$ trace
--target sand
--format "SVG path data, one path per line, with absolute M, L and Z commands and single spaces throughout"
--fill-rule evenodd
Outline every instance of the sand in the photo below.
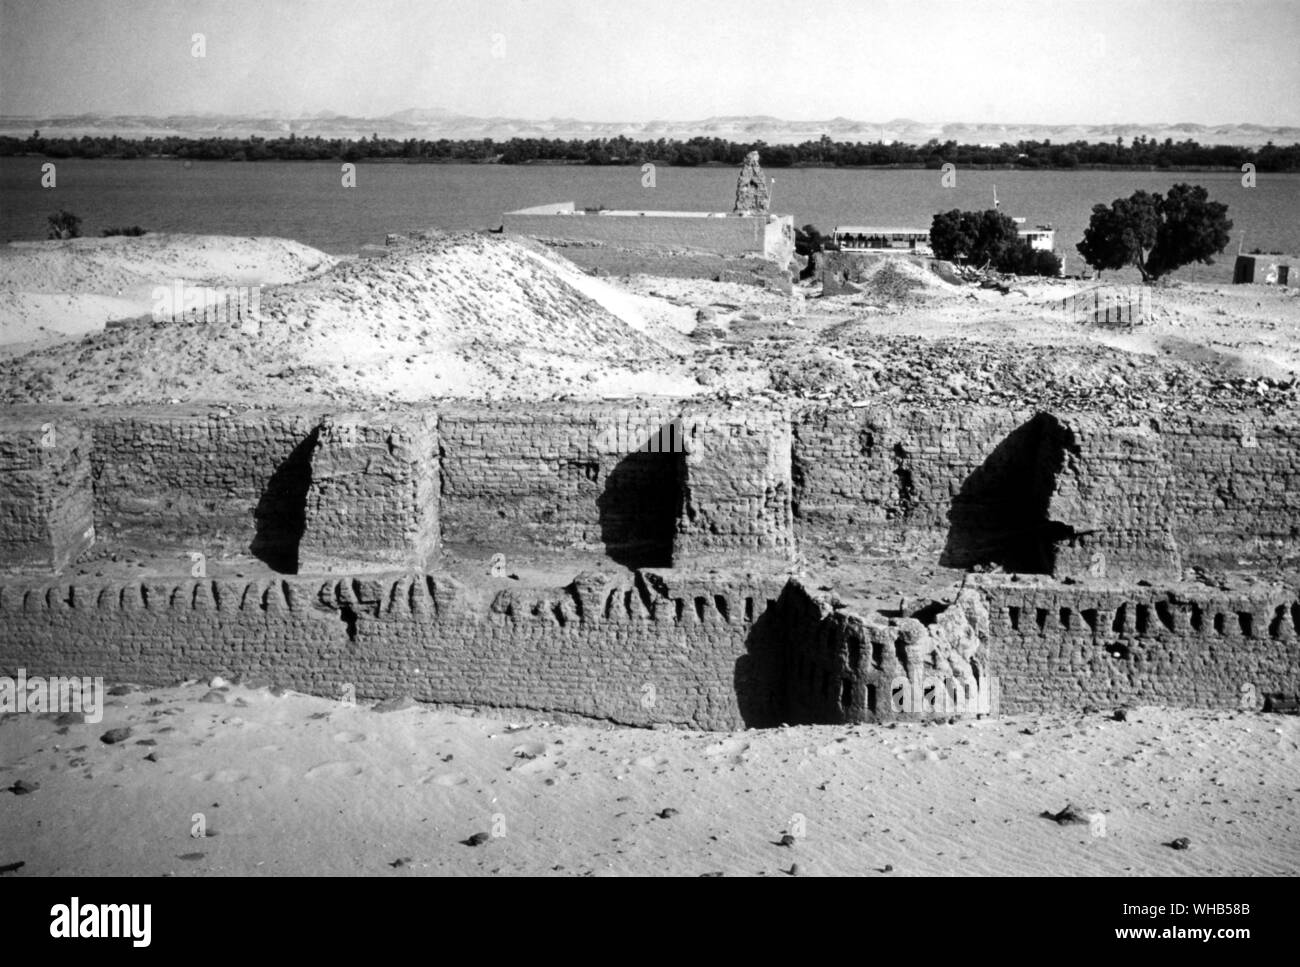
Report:
M 690 377 L 673 372 L 691 347 L 687 336 L 694 319 L 691 309 L 624 291 L 588 275 L 544 249 L 486 234 L 460 234 L 399 246 L 385 258 L 340 261 L 298 283 L 267 286 L 260 293 L 260 321 L 249 324 L 241 320 L 141 322 L 26 352 L 4 365 L 6 401 L 109 403 L 214 401 L 228 403 L 409 402 L 447 397 L 544 398 L 575 390 L 602 395 L 635 395 L 652 390 L 651 372 L 664 392 L 698 392 Z M 188 254 L 195 240 L 179 237 L 173 247 Z M 203 239 L 204 249 L 220 246 L 219 239 Z
M 769 876 L 806 875 L 1296 875 L 1300 861 L 1300 718 L 1259 713 L 1138 708 L 1117 722 L 1108 710 L 927 725 L 782 728 L 724 734 L 550 723 L 500 711 L 471 712 L 417 705 L 390 712 L 217 680 L 139 691 L 112 698 L 101 723 L 61 725 L 51 716 L 9 715 L 0 718 L 0 787 L 36 786 L 24 795 L 0 791 L 0 866 L 22 862 L 15 875 L 686 875 Z M 1070 805 L 1101 820 L 1064 826 L 1042 816 Z M 132 730 L 127 741 L 106 746 L 99 736 L 123 726 Z M 1181 836 L 1191 841 L 1186 851 L 1167 845 Z M 201 817 L 207 836 L 191 836 Z
M 976 405 L 1063 410 L 1103 409 L 1140 418 L 1166 411 L 1276 413 L 1300 409 L 1300 289 L 1169 282 L 1150 289 L 1151 321 L 1128 331 L 1093 325 L 1062 310 L 1064 300 L 1094 284 L 1077 280 L 1017 280 L 1008 292 L 950 283 L 906 260 L 880 265 L 859 294 L 823 297 L 819 281 L 801 283 L 790 296 L 754 286 L 655 276 L 595 277 L 538 243 L 490 234 L 460 233 L 397 244 L 382 257 L 336 261 L 292 243 L 193 236 L 159 236 L 10 246 L 1 263 L 27 315 L 82 337 L 0 350 L 0 402 L 296 404 L 350 407 L 447 399 L 578 400 L 655 396 L 682 399 L 851 404 Z M 147 270 L 166 277 L 207 267 L 214 286 L 246 282 L 257 252 L 271 252 L 264 275 L 302 277 L 262 288 L 261 323 L 144 322 L 94 333 L 106 316 L 123 310 L 114 286 Z M 20 337 L 31 327 L 6 326 Z M 699 313 L 711 318 L 696 332 Z
M 63 339 L 101 331 L 107 321 L 149 315 L 154 307 L 153 289 L 172 286 L 177 279 L 193 285 L 263 285 L 300 281 L 335 264 L 335 258 L 298 242 L 274 238 L 245 238 L 168 234 L 150 234 L 138 237 L 81 238 L 67 241 L 17 242 L 0 247 L 0 352 L 25 351 Z

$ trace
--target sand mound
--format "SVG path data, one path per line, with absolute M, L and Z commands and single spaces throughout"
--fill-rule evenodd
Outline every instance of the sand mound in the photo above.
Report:
M 634 298 L 580 272 L 575 266 L 507 239 L 480 234 L 457 234 L 403 246 L 384 259 L 342 263 L 326 275 L 309 283 L 270 290 L 262 306 L 264 332 L 288 325 L 288 332 L 307 323 L 316 334 L 328 334 L 363 356 L 385 355 L 390 348 L 365 337 L 383 331 L 391 339 L 420 338 L 428 349 L 430 340 L 452 349 L 471 340 L 476 346 L 515 350 L 535 349 L 557 354 L 615 359 L 667 357 L 671 350 L 645 333 L 649 325 Z M 338 353 L 339 343 L 332 340 L 325 350 L 331 355 Z
M 391 399 L 409 401 L 447 396 L 544 396 L 561 392 L 599 367 L 604 375 L 665 362 L 688 349 L 689 310 L 619 291 L 560 259 L 500 237 L 465 233 L 398 246 L 386 258 L 346 261 L 304 282 L 261 289 L 259 321 L 137 323 L 90 336 L 78 343 L 37 350 L 4 365 L 4 401 L 104 403 L 209 400 L 245 402 Z
M 921 291 L 932 292 L 955 292 L 957 288 L 924 265 L 902 258 L 887 258 L 868 268 L 859 284 L 865 293 L 874 297 L 893 301 L 902 300 Z
M 0 346 L 22 344 L 101 330 L 107 321 L 142 316 L 152 311 L 154 289 L 180 283 L 196 285 L 264 285 L 299 281 L 336 263 L 334 257 L 294 241 L 276 238 L 151 234 L 139 237 L 82 238 L 65 241 L 15 242 L 0 249 Z

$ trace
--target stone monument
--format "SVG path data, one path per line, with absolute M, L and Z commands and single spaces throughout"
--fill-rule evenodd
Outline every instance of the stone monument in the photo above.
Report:
M 758 151 L 750 151 L 745 158 L 738 178 L 735 203 L 733 212 L 743 214 L 764 214 L 769 211 L 770 193 L 766 177 L 761 169 Z

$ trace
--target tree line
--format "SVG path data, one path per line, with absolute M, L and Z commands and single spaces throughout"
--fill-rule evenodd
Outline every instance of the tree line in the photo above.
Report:
M 35 155 L 53 158 L 139 158 L 146 157 L 246 161 L 279 160 L 388 161 L 503 164 L 562 163 L 594 165 L 640 165 L 647 162 L 686 167 L 709 164 L 740 165 L 748 151 L 759 150 L 764 167 L 909 167 L 938 168 L 949 162 L 965 168 L 983 166 L 1065 170 L 1090 167 L 1161 169 L 1194 168 L 1239 168 L 1248 162 L 1260 172 L 1300 172 L 1300 144 L 1241 147 L 1138 137 L 1127 144 L 1121 136 L 1108 143 L 1027 141 L 991 146 L 932 140 L 922 144 L 834 141 L 827 135 L 795 145 L 768 145 L 761 141 L 742 143 L 719 138 L 635 140 L 624 137 L 589 139 L 403 139 L 387 138 L 351 139 L 301 138 L 293 134 L 280 138 L 93 137 L 45 138 L 37 130 L 26 139 L 0 135 L 0 156 Z

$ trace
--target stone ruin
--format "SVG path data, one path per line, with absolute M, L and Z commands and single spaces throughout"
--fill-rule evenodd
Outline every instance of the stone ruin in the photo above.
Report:
M 349 683 L 361 699 L 396 697 L 708 729 L 934 718 L 1140 703 L 1261 709 L 1289 707 L 1300 685 L 1300 597 L 1293 586 L 1255 584 L 1239 592 L 1186 580 L 1184 569 L 1242 560 L 1287 568 L 1300 562 L 1300 426 L 1283 419 L 1179 415 L 1128 427 L 1106 414 L 812 405 L 792 410 L 689 403 L 629 410 L 613 404 L 509 406 L 452 402 L 390 411 L 329 413 L 288 408 L 224 415 L 199 407 L 9 407 L 0 427 L 0 675 L 95 675 L 150 684 L 197 676 L 250 677 L 329 697 Z M 817 547 L 865 564 L 909 553 L 966 574 L 952 599 L 885 611 L 799 576 L 798 554 Z M 488 570 L 487 556 L 548 553 L 563 567 L 585 549 L 584 570 L 566 586 L 524 584 Z M 98 560 L 152 550 L 154 573 L 91 576 Z M 441 548 L 485 559 L 471 577 L 442 570 Z
M 765 175 L 761 167 L 758 151 L 750 151 L 745 157 L 742 168 L 738 177 L 735 202 L 733 212 L 739 214 L 765 214 L 769 211 L 770 201 L 770 189 Z

